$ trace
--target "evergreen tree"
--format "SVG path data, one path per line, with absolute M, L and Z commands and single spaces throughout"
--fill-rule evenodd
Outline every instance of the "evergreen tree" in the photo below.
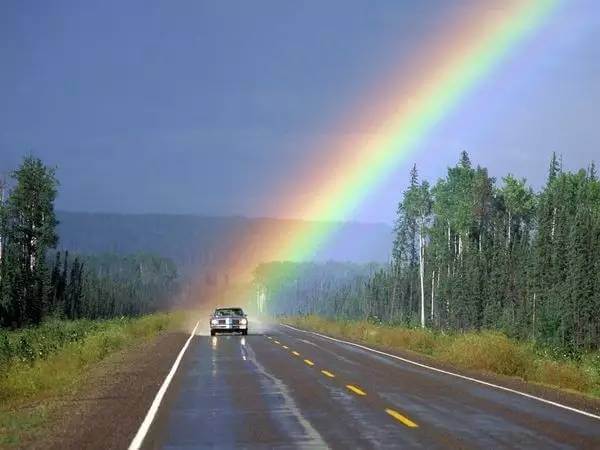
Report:
M 598 179 L 596 166 L 594 161 L 593 160 L 590 164 L 588 172 L 588 176 L 590 181 L 595 181 Z
M 15 180 L 15 187 L 11 192 L 6 205 L 7 241 L 6 263 L 12 267 L 11 290 L 8 294 L 14 321 L 18 325 L 26 323 L 39 323 L 45 311 L 44 299 L 46 299 L 46 267 L 45 260 L 46 250 L 55 246 L 57 241 L 55 229 L 57 222 L 55 216 L 53 203 L 57 193 L 57 181 L 55 177 L 54 169 L 47 167 L 38 159 L 29 155 L 12 175 Z
M 555 178 L 560 174 L 561 170 L 561 164 L 559 161 L 555 152 L 553 152 L 552 155 L 549 169 L 547 182 L 549 184 L 554 181 Z

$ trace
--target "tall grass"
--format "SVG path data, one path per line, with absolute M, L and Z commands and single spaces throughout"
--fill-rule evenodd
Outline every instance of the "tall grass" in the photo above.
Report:
M 312 315 L 286 318 L 285 322 L 298 327 L 373 345 L 412 351 L 426 355 L 459 368 L 519 378 L 523 380 L 600 397 L 600 352 L 589 353 L 576 360 L 569 358 L 559 358 L 553 355 L 557 352 L 549 352 L 545 349 L 536 347 L 533 343 L 516 341 L 500 333 L 491 331 L 456 333 L 443 333 L 424 329 L 374 324 L 366 321 L 334 320 Z
M 59 320 L 50 320 L 37 327 L 14 331 L 0 331 L 0 447 L 19 444 L 23 436 L 35 431 L 47 422 L 49 411 L 46 399 L 75 387 L 93 365 L 118 350 L 152 337 L 166 330 L 182 328 L 185 320 L 184 312 L 158 313 L 140 317 L 96 321 L 86 320 L 69 321 Z
M 16 399 L 22 400 L 41 393 L 63 387 L 79 377 L 86 366 L 103 359 L 109 354 L 136 340 L 153 336 L 181 322 L 183 316 L 179 313 L 160 313 L 134 318 L 122 318 L 102 321 L 82 320 L 73 321 L 51 320 L 39 326 L 16 331 L 0 331 L 0 404 Z

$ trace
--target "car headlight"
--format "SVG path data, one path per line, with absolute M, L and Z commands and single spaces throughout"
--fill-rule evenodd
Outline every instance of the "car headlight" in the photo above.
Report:
M 240 324 L 245 325 L 247 324 L 247 319 L 243 318 L 240 320 Z
M 212 319 L 211 322 L 212 325 L 216 325 L 218 324 L 218 320 L 216 319 Z

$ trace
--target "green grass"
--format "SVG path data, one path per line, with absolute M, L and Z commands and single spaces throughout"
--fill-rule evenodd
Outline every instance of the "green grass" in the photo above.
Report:
M 490 331 L 458 333 L 443 333 L 425 329 L 373 324 L 365 321 L 333 320 L 317 316 L 288 317 L 285 322 L 298 327 L 377 346 L 413 351 L 460 368 L 519 378 L 526 381 L 585 394 L 596 398 L 600 398 L 600 352 L 586 354 L 578 361 L 566 358 L 560 359 L 550 357 L 547 352 L 530 342 L 523 342 L 512 339 L 501 333 Z
M 46 400 L 74 388 L 85 376 L 93 365 L 104 359 L 109 355 L 140 341 L 154 337 L 163 331 L 180 328 L 184 321 L 184 313 L 154 313 L 137 318 L 124 318 L 97 321 L 83 320 L 72 321 L 50 320 L 37 327 L 14 331 L 0 331 L 0 447 L 18 444 L 21 435 L 29 433 L 44 424 L 49 414 Z

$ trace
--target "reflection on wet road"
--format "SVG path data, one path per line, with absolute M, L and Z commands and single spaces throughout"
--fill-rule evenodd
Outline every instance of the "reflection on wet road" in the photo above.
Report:
M 188 449 L 195 448 L 554 448 L 595 448 L 600 441 L 600 421 L 521 397 L 396 361 L 353 347 L 272 324 L 247 336 L 194 336 L 176 377 L 143 444 L 144 448 Z

